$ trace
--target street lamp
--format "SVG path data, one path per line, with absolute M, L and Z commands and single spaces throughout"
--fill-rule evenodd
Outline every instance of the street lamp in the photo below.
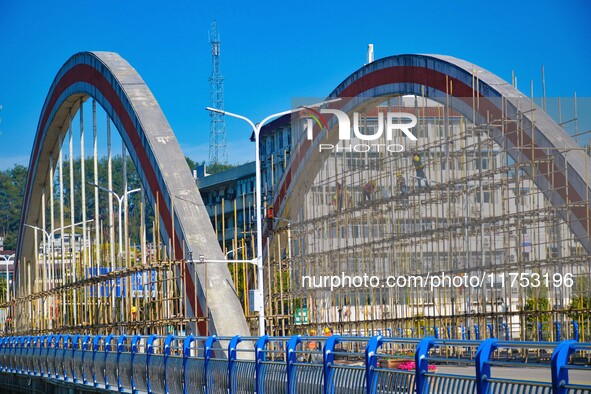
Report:
M 256 124 L 247 117 L 215 108 L 206 107 L 207 111 L 219 113 L 245 121 L 251 126 L 255 136 L 255 149 L 256 193 L 257 221 L 257 254 L 256 259 L 258 288 L 255 294 L 258 299 L 259 331 L 259 336 L 265 335 L 265 324 L 264 301 L 263 295 L 264 289 L 263 260 L 262 236 L 261 197 L 261 167 L 260 154 L 259 135 L 262 128 L 267 122 L 275 118 L 294 113 L 313 107 L 318 107 L 333 102 L 342 100 L 338 97 L 337 99 L 329 100 L 314 104 L 310 106 L 294 108 L 290 110 L 277 113 L 268 116 L 259 123 Z
M 81 224 L 93 221 L 95 219 L 90 219 L 88 220 L 68 225 L 58 228 L 54 229 L 49 233 L 44 229 L 40 227 L 35 226 L 28 224 L 24 224 L 25 227 L 28 227 L 38 231 L 42 231 L 47 238 L 47 242 L 49 245 L 49 250 L 51 255 L 49 260 L 50 268 L 46 267 L 45 258 L 47 254 L 47 249 L 46 251 L 47 244 L 44 247 L 44 260 L 43 271 L 45 275 L 45 279 L 47 279 L 47 270 L 49 270 L 51 276 L 51 270 L 55 270 L 54 263 L 53 237 L 55 233 L 70 227 L 74 227 Z M 44 288 L 46 283 L 49 291 L 51 289 L 50 285 L 55 285 L 55 278 L 51 278 L 48 280 L 43 280 Z M 62 250 L 61 258 L 62 264 L 62 275 L 65 271 L 65 263 Z
M 1 255 L 0 257 L 4 258 L 4 262 L 6 269 L 6 302 L 10 302 L 10 298 L 9 296 L 10 292 L 9 267 L 9 263 L 13 263 L 14 265 L 14 260 L 15 254 L 7 256 L 8 255 Z
M 228 255 L 229 256 L 232 253 L 237 252 L 242 249 L 243 249 L 243 246 L 241 246 L 235 249 L 233 249 L 227 252 L 225 256 L 227 260 Z
M 123 200 L 127 201 L 127 196 L 135 192 L 141 191 L 141 188 L 126 191 L 123 196 L 119 196 L 119 194 L 112 190 L 99 185 L 94 183 L 88 182 L 88 184 L 101 190 L 108 192 L 112 194 L 116 197 L 118 204 L 119 237 L 119 255 L 121 259 L 123 254 L 122 245 L 123 240 L 122 231 L 122 210 Z

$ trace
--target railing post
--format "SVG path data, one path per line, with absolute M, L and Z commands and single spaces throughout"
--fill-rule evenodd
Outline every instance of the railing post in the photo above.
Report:
M 555 341 L 558 342 L 562 341 L 561 340 L 561 323 L 557 321 L 554 322 L 554 323 L 556 330 L 556 337 Z
M 82 340 L 82 357 L 81 359 L 83 364 L 82 367 L 82 384 L 87 385 L 88 381 L 86 377 L 87 375 L 87 371 L 85 370 L 84 363 L 85 358 L 87 357 L 86 352 L 88 351 L 89 345 L 90 336 L 89 335 L 85 335 Z
M 543 336 L 542 323 L 540 322 L 538 322 L 538 341 L 543 341 Z
M 106 369 L 106 362 L 109 351 L 110 353 L 113 349 L 111 343 L 114 338 L 114 334 L 109 334 L 105 339 L 104 354 L 104 358 L 103 363 L 104 364 Z M 105 384 L 105 388 L 109 390 L 112 384 L 108 381 L 108 377 L 105 369 L 103 369 L 103 377 Z
M 55 379 L 59 379 L 60 373 L 59 375 L 58 356 L 58 352 L 60 344 L 64 337 L 64 335 L 58 333 L 57 337 L 54 342 L 54 346 L 53 361 L 54 371 L 53 371 Z
M 552 394 L 566 394 L 568 390 L 564 387 L 569 383 L 569 378 L 567 366 L 569 357 L 576 350 L 571 346 L 577 342 L 575 341 L 570 340 L 559 343 L 558 345 L 554 350 L 551 359 L 552 389 Z
M 138 351 L 138 344 L 141 339 L 141 336 L 136 334 L 132 339 L 131 342 L 131 385 L 132 393 L 136 393 L 137 392 L 135 380 L 135 373 L 134 368 L 135 356 Z
M 210 360 L 213 354 L 213 345 L 217 339 L 217 335 L 212 335 L 207 338 L 205 342 L 204 351 L 204 366 L 205 388 L 206 394 L 208 394 L 213 391 L 210 383 L 210 379 L 208 373 L 209 368 L 208 368 Z
M 119 366 L 121 354 L 124 348 L 125 341 L 127 337 L 124 333 L 119 338 L 117 344 L 117 367 L 118 371 L 121 370 L 120 366 Z M 118 390 L 119 392 L 123 392 L 123 388 L 121 384 L 121 378 L 117 372 L 117 384 Z M 133 370 L 133 364 L 130 369 Z
M 578 321 L 577 323 L 574 319 L 572 322 L 573 330 L 573 338 L 575 341 L 579 341 L 579 328 Z
M 375 373 L 375 369 L 377 366 L 377 362 L 378 358 L 377 353 L 378 349 L 383 345 L 383 340 L 381 336 L 377 336 L 370 338 L 365 350 L 366 384 L 366 394 L 374 394 L 376 388 L 377 376 Z
M 439 327 L 434 327 L 434 337 L 437 339 L 439 339 Z
M 76 350 L 82 348 L 79 345 L 78 341 L 80 340 L 81 336 L 82 335 L 75 335 L 72 340 L 71 357 L 71 361 L 72 359 L 71 365 L 72 367 L 70 372 L 71 374 L 71 378 L 72 382 L 77 383 L 78 380 L 75 371 L 75 365 L 76 361 L 75 358 Z
M 231 378 L 233 377 L 233 372 L 237 355 L 237 348 L 238 344 L 242 341 L 240 335 L 235 335 L 230 341 L 228 348 L 228 380 L 229 394 L 232 394 L 236 392 L 236 388 L 234 384 L 235 380 Z
M 94 364 L 96 361 L 96 354 L 98 350 L 99 343 L 102 337 L 102 335 L 96 335 L 92 341 L 92 385 L 97 388 L 98 384 L 96 380 L 96 376 L 94 373 Z
M 476 374 L 476 390 L 477 394 L 484 394 L 488 393 L 489 383 L 489 379 L 491 376 L 490 366 L 489 362 L 491 354 L 497 349 L 497 344 L 498 340 L 494 338 L 489 338 L 482 342 L 476 352 L 475 362 Z
M 449 325 L 448 324 L 446 328 L 447 332 L 447 335 L 448 339 L 452 339 L 451 332 L 451 326 Z
M 68 377 L 67 372 L 66 360 L 66 356 L 68 349 L 68 344 L 71 343 L 72 339 L 72 335 L 66 334 L 62 342 L 62 352 L 61 358 L 62 380 L 67 381 Z
M 165 393 L 169 392 L 168 388 L 167 369 L 168 359 L 170 355 L 172 342 L 175 338 L 173 334 L 169 334 L 165 339 L 164 344 L 163 356 L 164 374 L 164 385 Z
M 493 329 L 493 325 L 489 323 L 488 325 L 487 323 L 487 328 L 489 332 L 489 338 L 495 338 Z
M 427 359 L 429 350 L 434 346 L 435 339 L 432 337 L 426 337 L 419 342 L 416 348 L 415 355 L 415 378 L 416 394 L 421 394 L 424 392 L 428 392 L 428 384 L 426 374 L 428 371 L 428 359 Z
M 265 366 L 263 362 L 266 360 L 265 351 L 266 345 L 269 341 L 269 335 L 264 335 L 257 340 L 255 347 L 255 372 L 256 394 L 264 394 L 264 384 Z
M 182 366 L 183 370 L 183 394 L 188 394 L 187 383 L 187 375 L 188 377 L 186 366 L 187 368 L 187 363 L 189 356 L 190 358 L 191 344 L 192 342 L 197 339 L 194 335 L 188 335 L 183 342 L 183 362 Z
M 151 386 L 149 368 L 151 355 L 152 355 L 154 351 L 153 347 L 154 341 L 158 338 L 157 335 L 153 334 L 153 335 L 149 336 L 147 340 L 146 341 L 146 375 L 147 389 L 148 393 L 152 393 Z
M 5 358 L 6 352 L 6 344 L 8 340 L 8 337 L 4 337 L 0 338 L 0 361 L 1 359 L 0 371 L 5 372 L 6 364 L 5 360 L 7 359 Z
M 505 340 L 509 341 L 510 339 L 510 332 L 508 324 L 506 322 L 502 324 L 504 325 L 503 326 L 505 331 Z
M 480 340 L 480 334 L 479 327 L 478 325 L 474 325 L 475 339 L 476 340 Z
M 297 335 L 291 337 L 288 343 L 286 358 L 287 389 L 287 394 L 294 394 L 296 389 L 295 374 L 295 370 L 296 366 L 294 365 L 297 361 L 297 355 L 296 350 L 298 345 L 301 341 L 301 335 Z
M 323 353 L 323 368 L 324 390 L 324 394 L 330 394 L 334 393 L 334 386 L 332 380 L 332 373 L 333 371 L 331 367 L 334 363 L 334 348 L 338 343 L 340 339 L 340 335 L 333 335 L 328 337 L 324 344 Z

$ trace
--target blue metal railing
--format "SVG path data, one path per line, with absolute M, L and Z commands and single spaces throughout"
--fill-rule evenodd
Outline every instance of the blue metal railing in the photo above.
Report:
M 434 336 L 421 339 L 384 337 L 358 337 L 335 335 L 328 337 L 295 336 L 291 337 L 227 337 L 132 336 L 45 335 L 0 338 L 0 372 L 47 378 L 82 386 L 101 388 L 115 392 L 176 394 L 205 393 L 319 393 L 327 394 L 414 393 L 419 394 L 461 392 L 484 394 L 505 392 L 570 394 L 591 392 L 591 343 L 581 343 L 571 340 L 560 342 L 520 342 L 490 338 L 483 341 L 442 339 Z M 493 367 L 539 368 L 546 371 L 547 380 L 521 380 L 504 377 Z M 516 352 L 543 354 L 533 362 L 515 357 Z M 571 370 L 588 377 L 571 384 L 569 374 Z M 444 367 L 450 364 L 460 368 L 461 373 L 452 373 Z M 434 367 L 442 369 L 439 373 Z

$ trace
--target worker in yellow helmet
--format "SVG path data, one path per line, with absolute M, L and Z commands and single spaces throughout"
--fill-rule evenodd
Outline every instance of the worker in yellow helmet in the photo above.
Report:
M 424 172 L 425 164 L 422 163 L 422 159 L 418 151 L 414 151 L 416 152 L 413 152 L 412 161 L 416 171 L 416 176 L 418 180 L 418 187 L 420 190 L 422 183 L 424 179 L 426 187 L 427 186 L 429 186 L 428 180 L 427 180 Z
M 331 336 L 333 333 L 331 328 L 329 327 L 325 327 L 324 330 L 324 336 Z

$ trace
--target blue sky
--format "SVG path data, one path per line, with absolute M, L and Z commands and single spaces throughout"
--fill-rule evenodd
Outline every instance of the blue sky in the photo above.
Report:
M 545 65 L 548 96 L 591 96 L 591 34 L 588 29 L 591 3 L 584 1 L 526 1 L 522 2 L 496 1 L 410 1 L 338 2 L 306 1 L 292 2 L 270 1 L 247 2 L 215 1 L 179 1 L 170 6 L 161 1 L 26 1 L 0 0 L 0 103 L 3 107 L 0 128 L 0 169 L 11 167 L 14 163 L 27 164 L 40 111 L 50 84 L 61 65 L 74 53 L 87 50 L 105 50 L 118 52 L 136 68 L 155 95 L 178 138 L 185 154 L 198 161 L 207 159 L 209 116 L 203 108 L 209 104 L 210 49 L 207 34 L 212 20 L 216 17 L 222 42 L 222 71 L 225 78 L 225 108 L 258 120 L 269 114 L 289 108 L 293 97 L 324 97 L 345 78 L 364 63 L 367 44 L 374 43 L 376 58 L 403 53 L 428 53 L 447 54 L 471 61 L 509 80 L 514 69 L 521 87 L 529 93 L 529 80 L 534 80 L 536 92 L 541 94 L 541 66 Z M 240 121 L 227 120 L 228 153 L 231 161 L 240 163 L 254 157 L 254 149 L 243 149 L 250 132 Z

